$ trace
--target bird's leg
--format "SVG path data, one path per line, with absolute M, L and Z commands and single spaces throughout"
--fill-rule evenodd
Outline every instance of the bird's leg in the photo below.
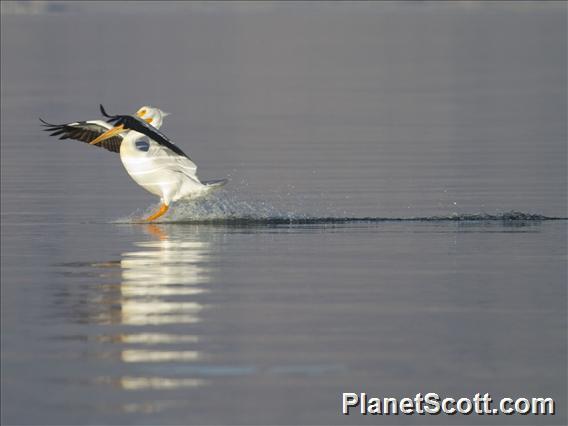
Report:
M 157 212 L 145 219 L 143 221 L 150 222 L 160 217 L 166 213 L 168 211 L 169 207 L 169 206 L 165 204 L 161 204 L 160 208 Z

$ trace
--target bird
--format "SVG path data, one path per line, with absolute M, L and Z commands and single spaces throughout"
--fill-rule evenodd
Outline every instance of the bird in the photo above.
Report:
M 100 111 L 107 121 L 95 120 L 56 125 L 48 123 L 40 118 L 46 129 L 53 136 L 60 136 L 60 139 L 73 139 L 104 148 L 110 151 L 119 153 L 123 165 L 130 177 L 139 185 L 151 193 L 160 197 L 161 204 L 158 211 L 143 220 L 145 222 L 152 222 L 164 215 L 169 209 L 171 203 L 183 199 L 195 199 L 221 187 L 227 183 L 227 179 L 220 179 L 201 181 L 196 174 L 197 166 L 190 157 L 158 129 L 167 113 L 157 108 L 146 106 L 141 107 L 134 115 L 109 115 L 101 104 Z

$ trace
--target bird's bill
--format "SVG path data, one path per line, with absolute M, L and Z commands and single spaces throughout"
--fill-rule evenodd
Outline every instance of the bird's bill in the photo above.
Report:
M 121 125 L 115 127 L 98 136 L 97 138 L 90 142 L 90 144 L 97 144 L 118 134 L 124 131 L 124 127 L 121 123 Z

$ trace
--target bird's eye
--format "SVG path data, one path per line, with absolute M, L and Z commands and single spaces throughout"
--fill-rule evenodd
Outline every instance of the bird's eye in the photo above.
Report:
M 142 109 L 139 113 L 142 117 L 144 115 L 148 112 L 147 111 L 146 109 Z
M 149 143 L 146 141 L 142 140 L 140 141 L 136 141 L 135 144 L 136 148 L 141 151 L 147 152 L 149 149 Z

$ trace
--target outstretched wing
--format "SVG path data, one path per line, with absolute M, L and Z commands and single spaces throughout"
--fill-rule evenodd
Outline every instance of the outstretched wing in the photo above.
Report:
M 134 130 L 145 135 L 152 140 L 161 145 L 169 149 L 178 155 L 186 158 L 192 161 L 190 157 L 186 154 L 164 134 L 154 127 L 146 122 L 135 116 L 125 115 L 111 115 L 107 114 L 103 106 L 100 105 L 101 112 L 105 117 L 109 118 L 109 122 L 113 123 L 116 126 L 123 125 L 125 129 Z
M 112 124 L 99 120 L 84 121 L 65 124 L 52 124 L 47 122 L 40 118 L 40 120 L 43 124 L 45 131 L 50 132 L 50 136 L 59 136 L 59 139 L 72 139 L 87 143 L 89 143 L 105 132 L 113 128 Z M 119 153 L 122 140 L 122 135 L 116 135 L 96 145 L 112 152 Z

